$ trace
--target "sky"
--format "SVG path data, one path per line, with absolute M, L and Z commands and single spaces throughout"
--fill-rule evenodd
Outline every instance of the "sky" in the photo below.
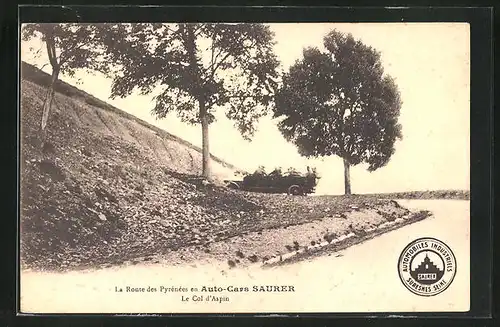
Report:
M 470 50 L 469 25 L 464 23 L 279 23 L 270 25 L 275 35 L 275 52 L 281 62 L 281 69 L 286 71 L 296 60 L 301 58 L 303 48 L 311 46 L 322 48 L 322 38 L 332 29 L 351 34 L 357 39 L 381 52 L 381 57 L 385 73 L 393 77 L 401 92 L 402 104 L 399 121 L 402 126 L 403 139 L 395 144 L 395 153 L 387 165 L 373 172 L 368 172 L 364 163 L 351 168 L 351 184 L 353 193 L 371 193 L 422 190 L 455 189 L 469 189 L 470 77 Z M 252 171 L 262 164 L 269 172 L 276 167 L 294 167 L 303 172 L 306 166 L 316 167 L 321 177 L 317 187 L 317 194 L 343 194 L 344 187 L 342 158 L 334 157 L 319 159 L 305 159 L 299 155 L 295 146 L 284 139 L 271 118 L 265 117 L 259 121 L 256 133 L 251 142 L 244 140 L 222 113 L 216 115 L 218 120 L 210 126 L 210 152 L 246 171 Z M 152 97 L 133 94 L 125 98 L 110 100 L 111 81 L 102 76 L 79 71 L 73 79 L 62 75 L 61 79 L 121 109 L 170 132 L 196 145 L 201 146 L 201 127 L 185 125 L 173 113 L 160 121 L 149 113 L 154 105 Z M 40 68 L 48 61 L 44 51 L 41 57 L 35 58 L 29 48 L 39 49 L 43 46 L 40 40 L 21 43 L 21 60 L 34 64 Z M 50 73 L 50 65 L 46 65 L 43 70 Z

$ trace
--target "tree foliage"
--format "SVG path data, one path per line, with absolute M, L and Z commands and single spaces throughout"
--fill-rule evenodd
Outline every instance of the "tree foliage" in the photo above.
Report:
M 21 37 L 23 41 L 29 41 L 35 38 L 39 38 L 45 46 L 49 62 L 52 68 L 52 80 L 46 95 L 43 107 L 42 121 L 41 126 L 43 131 L 46 125 L 50 109 L 54 95 L 54 86 L 61 74 L 71 77 L 75 75 L 76 70 L 86 68 L 92 70 L 100 69 L 103 70 L 106 65 L 101 65 L 104 61 L 101 50 L 98 46 L 97 37 L 97 30 L 95 25 L 87 24 L 59 23 L 31 23 L 23 25 L 21 32 Z M 40 49 L 33 53 L 38 57 L 40 54 Z
M 23 41 L 28 41 L 34 38 L 39 38 L 45 44 L 49 61 L 53 69 L 57 69 L 62 73 L 70 77 L 74 76 L 77 69 L 87 68 L 90 69 L 97 69 L 104 60 L 99 60 L 99 55 L 102 55 L 102 49 L 98 48 L 96 40 L 97 30 L 95 25 L 89 24 L 63 23 L 31 23 L 24 24 L 21 32 Z
M 113 81 L 112 96 L 124 97 L 131 94 L 134 89 L 138 89 L 143 94 L 148 94 L 154 91 L 155 86 L 161 86 L 161 92 L 155 97 L 156 103 L 152 113 L 163 119 L 170 111 L 176 111 L 183 121 L 194 124 L 200 123 L 198 100 L 204 101 L 208 114 L 213 122 L 213 110 L 217 106 L 229 105 L 227 113 L 228 118 L 236 120 L 242 133 L 251 134 L 250 124 L 254 118 L 267 112 L 257 110 L 259 105 L 269 105 L 274 90 L 278 62 L 272 51 L 272 34 L 266 26 L 255 24 L 118 24 L 106 26 L 106 42 L 114 63 L 118 65 L 121 74 L 116 76 Z
M 350 165 L 356 165 L 364 162 L 368 164 L 368 170 L 373 171 L 387 164 L 394 151 L 395 140 L 402 138 L 401 126 L 398 122 L 401 104 L 400 95 L 395 81 L 384 73 L 379 52 L 348 35 L 333 30 L 324 37 L 324 51 L 313 47 L 304 49 L 302 58 L 294 63 L 283 77 L 283 84 L 276 97 L 275 118 L 281 118 L 278 127 L 286 139 L 295 143 L 303 156 L 312 157 L 337 155 L 342 158 Z
M 215 109 L 224 107 L 226 116 L 233 121 L 243 136 L 248 139 L 255 133 L 255 122 L 261 117 L 267 114 L 269 108 L 273 103 L 273 97 L 277 84 L 279 63 L 273 51 L 273 35 L 268 26 L 260 24 L 213 24 L 209 23 L 179 24 L 134 23 L 132 24 L 100 24 L 101 38 L 107 49 L 111 63 L 116 67 L 112 88 L 112 97 L 126 97 L 136 90 L 143 94 L 155 94 L 155 105 L 151 112 L 159 118 L 163 118 L 171 112 L 175 112 L 185 123 L 202 125 L 204 167 L 204 174 L 207 175 L 205 164 L 209 157 L 208 146 L 208 125 L 215 120 Z

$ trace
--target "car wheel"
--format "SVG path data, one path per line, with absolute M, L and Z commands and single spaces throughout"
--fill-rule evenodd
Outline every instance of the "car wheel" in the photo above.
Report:
M 303 193 L 303 192 L 300 186 L 296 185 L 293 185 L 289 187 L 288 192 L 289 195 L 302 195 Z
M 233 182 L 230 182 L 227 186 L 228 188 L 233 189 L 239 189 L 240 187 L 237 183 Z

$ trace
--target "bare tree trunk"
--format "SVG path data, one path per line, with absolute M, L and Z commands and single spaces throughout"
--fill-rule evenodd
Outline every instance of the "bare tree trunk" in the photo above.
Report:
M 344 179 L 345 195 L 351 195 L 350 173 L 350 163 L 345 159 L 343 159 L 344 167 Z
M 210 168 L 210 163 L 209 140 L 209 122 L 206 113 L 205 103 L 203 101 L 199 101 L 200 109 L 200 115 L 202 130 L 202 174 L 206 179 L 210 179 L 211 175 Z
M 42 137 L 44 137 L 44 132 L 47 122 L 54 95 L 54 87 L 58 77 L 61 67 L 57 60 L 56 47 L 55 43 L 53 25 L 47 25 L 47 29 L 44 34 L 45 34 L 45 40 L 49 61 L 52 67 L 52 74 L 51 83 L 47 92 L 45 100 L 43 105 L 41 127 Z
M 207 115 L 207 111 L 205 99 L 205 96 L 200 73 L 198 66 L 198 60 L 196 56 L 197 46 L 192 24 L 180 24 L 179 27 L 183 34 L 185 31 L 185 36 L 184 40 L 188 54 L 190 63 L 190 67 L 193 79 L 193 83 L 195 83 L 196 89 L 193 95 L 197 98 L 199 105 L 199 117 L 202 128 L 202 176 L 208 180 L 211 180 L 210 167 L 209 136 L 209 121 Z
M 59 71 L 58 69 L 54 70 L 53 71 L 52 76 L 51 83 L 48 90 L 46 94 L 46 97 L 44 101 L 42 114 L 41 127 L 42 132 L 44 131 L 47 124 L 49 114 L 54 96 L 55 92 L 54 88 L 57 80 L 58 79 Z

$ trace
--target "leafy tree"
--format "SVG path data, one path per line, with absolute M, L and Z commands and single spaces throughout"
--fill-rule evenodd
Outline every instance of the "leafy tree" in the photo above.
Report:
M 283 85 L 277 93 L 274 117 L 281 117 L 278 127 L 286 139 L 296 144 L 301 155 L 308 157 L 330 156 L 335 155 L 343 158 L 344 170 L 345 194 L 351 194 L 350 177 L 350 166 L 364 162 L 368 164 L 368 170 L 373 171 L 387 164 L 394 151 L 394 142 L 402 137 L 401 126 L 398 122 L 401 104 L 400 96 L 397 86 L 392 78 L 384 74 L 379 52 L 348 35 L 333 30 L 324 37 L 325 52 L 313 47 L 304 49 L 302 58 L 294 63 L 283 77 Z
M 31 39 L 38 38 L 42 40 L 45 46 L 49 62 L 52 68 L 51 81 L 44 100 L 41 124 L 41 129 L 43 132 L 47 124 L 48 119 L 55 92 L 54 88 L 58 80 L 60 73 L 72 77 L 73 77 L 77 69 L 85 68 L 94 69 L 98 69 L 100 61 L 99 60 L 99 48 L 95 42 L 96 38 L 96 29 L 94 25 L 86 24 L 54 23 L 31 23 L 23 25 L 21 33 L 23 41 L 30 41 Z M 39 55 L 39 51 L 35 51 L 35 55 Z
M 107 48 L 111 63 L 115 65 L 117 74 L 114 74 L 111 97 L 125 97 L 137 89 L 143 94 L 157 93 L 154 98 L 157 103 L 151 112 L 161 119 L 174 110 L 183 121 L 192 124 L 201 124 L 203 157 L 202 173 L 204 177 L 210 178 L 209 126 L 215 119 L 214 113 L 216 108 L 224 107 L 228 118 L 234 121 L 236 126 L 244 137 L 248 139 L 253 135 L 255 130 L 254 123 L 268 112 L 268 108 L 273 104 L 273 98 L 278 76 L 277 68 L 279 63 L 273 51 L 273 35 L 268 26 L 260 24 L 212 24 L 208 23 L 184 24 L 163 24 L 136 23 L 132 24 L 101 24 L 102 39 Z

